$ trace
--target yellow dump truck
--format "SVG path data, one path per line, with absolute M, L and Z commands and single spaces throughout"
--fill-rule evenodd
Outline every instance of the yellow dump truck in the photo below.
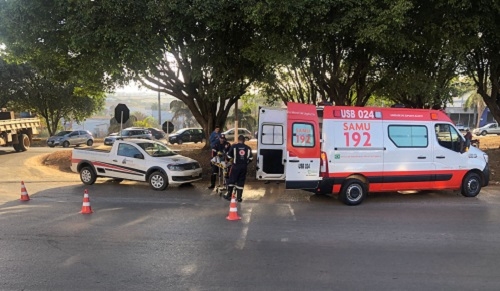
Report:
M 38 129 L 40 126 L 40 120 L 37 118 L 15 118 L 14 112 L 0 112 L 0 146 L 12 146 L 18 152 L 24 151 L 28 150 L 33 140 L 33 136 L 39 134 Z

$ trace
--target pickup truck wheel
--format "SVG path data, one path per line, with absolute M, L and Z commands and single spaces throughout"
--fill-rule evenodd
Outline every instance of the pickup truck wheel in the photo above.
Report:
M 70 143 L 68 141 L 64 141 L 62 145 L 65 149 L 66 148 L 69 147 Z
M 92 168 L 91 168 L 87 166 L 83 168 L 82 168 L 80 172 L 80 178 L 82 182 L 83 183 L 87 185 L 91 185 L 95 183 L 97 177 Z
M 347 179 L 342 186 L 339 196 L 339 198 L 344 204 L 352 206 L 361 204 L 366 197 L 367 193 L 366 185 L 361 181 L 353 178 L 354 179 Z
M 471 172 L 466 175 L 462 183 L 462 185 L 461 192 L 463 196 L 468 197 L 476 197 L 479 193 L 481 189 L 481 180 L 478 174 L 474 173 Z
M 18 145 L 20 149 L 20 151 L 27 151 L 29 149 L 30 145 L 30 140 L 28 136 L 29 135 L 23 134 L 22 133 L 19 137 L 19 143 Z
M 487 135 L 487 131 L 483 130 L 481 133 L 482 136 L 486 136 Z
M 93 140 L 90 139 L 86 142 L 87 146 L 92 146 L 93 144 Z
M 156 171 L 151 174 L 149 178 L 149 183 L 152 189 L 159 191 L 161 191 L 165 189 L 168 185 L 168 179 L 166 175 L 158 171 Z

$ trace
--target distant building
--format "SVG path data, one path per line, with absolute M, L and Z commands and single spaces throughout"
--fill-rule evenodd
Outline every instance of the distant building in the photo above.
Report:
M 446 106 L 445 112 L 449 115 L 450 119 L 456 124 L 461 124 L 465 127 L 472 128 L 476 127 L 477 115 L 476 108 L 464 109 L 464 105 L 471 93 L 470 92 L 458 97 L 453 97 L 452 102 L 448 103 Z

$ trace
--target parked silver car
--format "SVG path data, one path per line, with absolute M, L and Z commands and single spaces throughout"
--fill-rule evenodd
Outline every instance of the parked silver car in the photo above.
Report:
M 115 135 L 111 135 L 105 138 L 104 140 L 104 144 L 107 145 L 111 145 L 119 138 L 126 139 L 135 138 L 153 140 L 153 136 L 149 130 L 149 129 L 145 128 L 135 127 L 131 127 L 122 130 L 121 135 L 119 134 Z
M 238 128 L 238 133 L 237 138 L 239 135 L 243 135 L 247 141 L 253 138 L 253 134 L 248 130 L 245 128 Z M 233 128 L 222 133 L 225 134 L 227 140 L 231 142 L 233 142 L 235 138 L 235 133 L 234 135 L 235 129 Z
M 473 132 L 476 135 L 482 135 L 484 136 L 488 134 L 495 134 L 500 135 L 500 128 L 497 123 L 490 123 L 488 124 L 487 124 L 482 127 L 474 129 Z
M 51 137 L 47 139 L 47 146 L 52 147 L 59 146 L 68 147 L 71 145 L 78 145 L 85 144 L 89 146 L 92 146 L 94 142 L 94 138 L 90 132 L 85 130 L 76 130 L 74 131 L 62 131 Z

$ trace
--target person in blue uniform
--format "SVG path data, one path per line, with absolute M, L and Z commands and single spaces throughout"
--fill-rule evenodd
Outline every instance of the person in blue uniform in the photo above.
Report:
M 224 197 L 226 200 L 230 200 L 234 189 L 236 189 L 237 202 L 242 202 L 242 198 L 243 190 L 247 173 L 247 165 L 253 161 L 253 156 L 251 148 L 245 144 L 245 137 L 241 134 L 238 138 L 238 143 L 231 146 L 227 153 L 227 157 L 232 161 L 232 165 L 231 169 L 229 173 L 228 186 L 228 191 Z
M 221 135 L 220 131 L 220 127 L 217 125 L 214 130 L 211 134 L 209 138 L 209 140 L 211 148 L 212 148 L 217 145 L 217 144 L 219 141 Z

